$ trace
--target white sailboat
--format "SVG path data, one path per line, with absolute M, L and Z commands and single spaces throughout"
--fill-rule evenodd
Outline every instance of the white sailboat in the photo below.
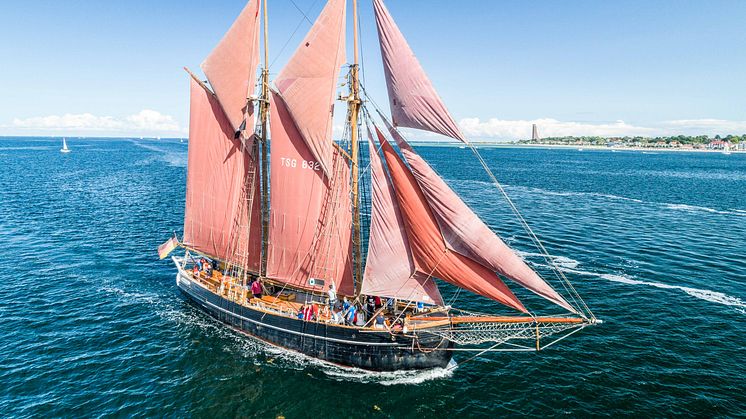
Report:
M 60 148 L 60 152 L 64 153 L 68 153 L 71 151 L 68 147 L 66 143 L 66 139 L 64 137 L 63 139 L 63 146 L 61 150 Z

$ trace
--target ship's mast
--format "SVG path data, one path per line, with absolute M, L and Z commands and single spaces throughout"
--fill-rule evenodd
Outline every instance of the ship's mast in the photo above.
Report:
M 269 78 L 268 45 L 268 35 L 267 0 L 263 0 L 263 21 L 264 43 L 264 67 L 262 71 L 262 90 L 260 104 L 261 136 L 261 147 L 262 161 L 261 165 L 262 203 L 262 244 L 260 274 L 262 276 L 266 276 L 268 252 L 268 218 L 269 214 L 268 185 L 268 158 L 267 141 L 268 137 L 267 132 L 267 120 L 269 105 Z
M 351 98 L 348 103 L 349 109 L 349 118 L 351 138 L 351 149 L 352 165 L 351 169 L 352 185 L 353 221 L 352 243 L 353 251 L 353 262 L 355 278 L 355 296 L 359 296 L 362 285 L 362 255 L 359 198 L 359 188 L 358 175 L 359 171 L 358 160 L 358 139 L 359 135 L 358 128 L 358 116 L 361 103 L 359 93 L 358 36 L 358 9 L 357 0 L 352 0 L 353 6 L 354 60 L 350 70 L 350 75 L 351 81 L 350 85 L 351 93 Z

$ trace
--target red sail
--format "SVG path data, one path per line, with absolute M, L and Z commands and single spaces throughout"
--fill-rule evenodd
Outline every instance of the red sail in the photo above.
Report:
M 331 170 L 333 149 L 332 140 L 332 125 L 333 107 L 340 68 L 345 60 L 345 0 L 329 0 L 321 14 L 292 57 L 274 81 L 286 104 L 288 109 L 309 149 L 321 165 L 323 172 L 331 177 Z
M 449 248 L 482 264 L 512 280 L 542 297 L 572 312 L 577 311 L 533 270 L 484 223 L 458 196 L 443 180 L 409 145 L 393 127 L 389 126 L 389 130 L 396 141 L 437 221 L 446 243 Z
M 271 208 L 267 276 L 292 285 L 308 289 L 326 290 L 333 281 L 341 294 L 350 295 L 354 294 L 351 260 L 351 203 L 349 177 L 350 169 L 344 157 L 337 150 L 332 153 L 331 178 L 326 177 L 321 170 L 321 166 L 303 139 L 284 102 L 278 94 L 273 92 L 271 96 L 270 118 L 271 128 Z
M 221 41 L 205 60 L 201 66 L 230 122 L 234 132 L 239 130 L 247 115 L 253 115 L 253 107 L 247 98 L 253 94 L 256 81 L 256 72 L 259 62 L 259 26 L 258 17 L 260 0 L 250 0 Z
M 417 269 L 429 276 L 440 278 L 462 288 L 497 301 L 522 312 L 527 312 L 523 305 L 503 282 L 489 269 L 471 259 L 451 250 L 446 246 L 437 222 L 415 178 L 387 141 L 383 139 L 382 148 L 391 176 Z
M 443 103 L 401 32 L 381 0 L 374 0 L 374 7 L 383 62 L 390 103 L 391 114 L 395 126 L 407 127 L 425 130 L 441 134 L 466 142 L 465 138 Z
M 411 249 L 407 238 L 404 224 L 399 209 L 395 192 L 386 174 L 381 160 L 369 131 L 369 142 L 372 202 L 369 240 L 367 258 L 361 293 L 394 298 L 410 301 L 419 301 L 430 304 L 443 304 L 436 282 L 423 273 L 416 270 Z
M 240 140 L 234 139 L 233 129 L 216 98 L 196 81 L 191 78 L 191 98 L 186 205 L 184 227 L 184 244 L 210 256 L 248 267 L 252 271 L 259 271 L 261 241 L 260 186 L 258 180 L 258 171 L 254 167 L 254 162 Z M 247 197 L 252 185 L 252 172 L 254 184 L 253 207 L 249 223 Z

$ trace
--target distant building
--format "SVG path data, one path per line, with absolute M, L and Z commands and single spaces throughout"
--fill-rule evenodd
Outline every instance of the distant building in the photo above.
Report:
M 538 129 L 536 124 L 533 124 L 532 127 L 532 140 L 535 141 L 539 141 L 540 139 L 538 132 Z
M 706 147 L 711 150 L 730 150 L 731 148 L 731 143 L 727 141 L 719 140 L 712 140 Z

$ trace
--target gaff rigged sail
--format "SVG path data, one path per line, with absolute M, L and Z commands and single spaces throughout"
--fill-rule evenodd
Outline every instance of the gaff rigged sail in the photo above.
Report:
M 241 140 L 234 138 L 233 128 L 214 95 L 195 80 L 191 78 L 191 99 L 186 202 L 184 226 L 184 245 L 209 255 L 247 268 L 255 273 L 259 269 L 261 246 L 260 188 L 255 164 Z M 253 205 L 251 211 L 247 208 L 252 181 L 254 185 Z
M 350 173 L 349 165 L 341 154 L 334 150 L 331 163 L 332 177 L 325 176 L 309 147 L 304 141 L 282 98 L 275 92 L 271 93 L 270 122 L 272 131 L 271 152 L 271 203 L 267 276 L 273 279 L 306 289 L 326 290 L 333 281 L 341 294 L 353 295 L 354 291 L 350 256 L 351 252 L 351 205 L 349 179 Z
M 327 176 L 331 175 L 333 149 L 332 140 L 332 119 L 337 81 L 341 65 L 345 60 L 345 8 L 346 0 L 330 0 L 294 54 L 275 80 L 275 84 L 286 104 L 289 113 L 295 122 L 299 132 L 316 160 L 320 163 L 322 170 Z
M 388 90 L 392 120 L 395 126 L 413 128 L 435 132 L 467 143 L 465 138 L 435 90 L 431 82 L 398 27 L 389 13 L 382 0 L 373 0 L 386 81 Z
M 361 291 L 362 294 L 402 299 L 408 301 L 419 301 L 430 304 L 443 304 L 442 299 L 435 281 L 416 269 L 411 250 L 394 190 L 383 167 L 383 163 L 377 151 L 370 132 L 368 131 L 371 183 L 371 217 L 367 259 Z
M 260 0 L 250 0 L 223 38 L 202 64 L 201 67 L 208 79 L 226 116 L 229 120 L 234 133 L 240 130 L 247 117 L 253 115 L 253 107 L 248 98 L 253 94 L 255 86 L 256 72 L 259 62 L 259 24 L 258 17 Z

